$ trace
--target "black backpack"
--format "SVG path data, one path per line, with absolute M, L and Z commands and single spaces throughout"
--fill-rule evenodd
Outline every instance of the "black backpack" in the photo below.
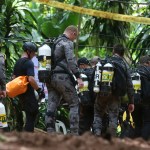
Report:
M 69 70 L 69 69 L 62 64 L 60 62 L 65 58 L 59 58 L 56 62 L 55 55 L 55 48 L 58 43 L 62 40 L 64 39 L 65 40 L 68 38 L 64 35 L 62 35 L 56 38 L 50 39 L 47 41 L 47 42 L 51 48 L 51 75 L 54 73 L 65 73 L 69 74 L 71 80 L 74 86 L 76 86 L 77 82 L 70 71 Z M 64 70 L 62 71 L 56 71 L 54 70 L 56 66 L 58 66 L 62 68 Z
M 53 54 L 54 52 L 53 53 L 56 44 L 55 43 L 57 38 L 51 38 L 49 39 L 43 43 L 40 47 L 45 46 L 43 45 L 49 46 L 51 50 L 50 54 L 52 55 L 50 56 L 46 56 L 47 61 L 50 61 L 51 69 L 52 70 L 47 69 L 49 70 L 45 70 L 43 71 L 44 70 L 39 70 L 38 73 L 38 77 L 39 81 L 45 83 L 49 83 L 51 80 L 51 75 L 53 68 L 54 64 L 53 66 L 54 62 L 53 63 L 54 58 Z M 40 62 L 44 62 L 45 58 L 43 55 L 41 55 L 37 57 L 39 62 L 42 61 Z
M 127 67 L 125 63 L 122 59 L 122 58 L 115 57 L 111 57 L 111 63 L 113 64 L 114 68 L 114 75 L 112 83 L 112 94 L 116 96 L 125 96 L 125 95 L 127 92 Z
M 46 44 L 47 45 L 51 48 L 51 56 L 47 56 L 50 57 L 51 65 L 51 70 L 49 71 L 50 70 L 45 70 L 45 72 L 41 71 L 38 71 L 38 75 L 39 81 L 45 83 L 49 83 L 51 80 L 51 75 L 53 74 L 53 70 L 54 70 L 58 62 L 62 60 L 63 59 L 61 59 L 56 62 L 55 55 L 54 53 L 56 45 L 63 39 L 61 37 L 57 37 L 55 38 L 51 38 L 44 42 L 41 46 L 41 47 Z M 38 56 L 38 61 L 43 61 L 44 57 L 42 56 Z
M 51 66 L 52 70 L 56 67 L 55 54 L 54 53 L 56 45 L 63 39 L 60 37 L 55 37 L 57 38 L 52 38 L 47 40 L 44 44 L 48 44 L 50 46 L 51 50 Z
M 138 71 L 139 71 L 139 73 L 141 76 L 141 94 L 142 102 L 150 103 L 150 67 L 145 66 L 141 66 Z
M 100 80 L 99 86 L 100 90 L 100 94 L 104 96 L 109 96 L 111 93 L 111 95 L 120 96 L 125 96 L 125 95 L 127 91 L 127 67 L 125 63 L 122 58 L 118 57 L 111 57 L 104 60 L 101 60 L 101 65 L 102 65 L 101 69 L 101 73 L 102 71 L 103 72 L 105 64 L 109 63 L 110 64 L 113 66 L 113 70 L 114 74 L 112 78 L 112 83 L 111 81 L 110 85 L 106 85 L 106 83 L 103 84 L 103 81 L 101 81 Z M 103 73 L 102 73 L 101 78 L 101 80 L 102 80 Z M 93 81 L 94 79 L 94 74 L 92 79 Z M 95 69 L 96 71 L 96 66 Z

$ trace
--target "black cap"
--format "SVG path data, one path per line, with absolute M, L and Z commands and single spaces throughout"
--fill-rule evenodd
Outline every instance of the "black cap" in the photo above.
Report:
M 77 64 L 78 62 L 78 66 L 80 65 L 87 64 L 85 65 L 90 65 L 90 64 L 89 60 L 85 57 L 83 57 L 79 59 L 78 60 Z

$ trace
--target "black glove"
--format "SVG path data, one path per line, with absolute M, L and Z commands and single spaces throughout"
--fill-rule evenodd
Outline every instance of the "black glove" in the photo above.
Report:
M 39 96 L 39 99 L 45 98 L 45 96 L 44 89 L 39 88 L 36 90 Z

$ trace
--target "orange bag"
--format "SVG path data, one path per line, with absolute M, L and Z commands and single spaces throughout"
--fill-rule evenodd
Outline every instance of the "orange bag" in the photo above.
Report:
M 28 77 L 26 76 L 20 76 L 16 78 L 6 84 L 6 89 L 7 95 L 11 98 L 13 98 L 17 96 L 26 92 L 28 83 L 30 83 L 28 81 Z

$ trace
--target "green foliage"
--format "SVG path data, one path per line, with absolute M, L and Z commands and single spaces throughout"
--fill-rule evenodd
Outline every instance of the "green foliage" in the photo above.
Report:
M 77 24 L 79 17 L 79 15 L 77 14 L 66 12 L 68 13 L 65 13 L 62 19 L 62 20 L 59 21 L 58 19 L 57 21 L 55 17 L 53 21 L 53 18 L 51 18 L 51 21 L 43 22 L 43 24 L 41 24 L 41 30 L 43 34 L 47 37 L 55 37 L 63 33 L 64 29 L 68 26 L 72 24 L 74 25 L 78 25 Z
M 59 107 L 57 112 L 56 119 L 62 121 L 65 125 L 68 130 L 70 128 L 69 115 L 69 106 L 63 106 L 63 105 Z
M 40 128 L 38 129 L 46 130 L 45 119 L 47 104 L 46 100 L 45 102 L 41 102 L 39 106 L 39 112 L 36 122 L 35 127 Z
M 132 34 L 131 33 L 131 38 L 132 38 L 128 43 L 129 50 L 132 62 L 133 65 L 136 66 L 136 64 L 141 56 L 144 55 L 150 54 L 149 52 L 150 50 L 150 42 L 149 44 L 150 38 L 150 26 L 148 25 L 134 25 L 134 30 Z M 140 16 L 147 17 L 149 18 L 150 17 L 149 10 L 150 6 L 148 4 L 147 6 L 143 6 L 137 9 Z
M 49 37 L 57 37 L 60 33 L 60 27 L 55 24 L 54 24 L 50 21 L 46 21 L 48 22 L 44 22 L 41 26 L 41 30 L 44 35 L 48 38 Z
M 98 55 L 101 53 L 101 48 L 97 48 L 100 47 L 109 47 L 104 50 L 109 51 L 108 53 L 113 50 L 112 49 L 113 45 L 117 43 L 121 43 L 125 44 L 127 43 L 127 39 L 125 35 L 129 35 L 130 31 L 130 24 L 125 22 L 114 21 L 112 20 L 100 18 L 92 17 L 87 17 L 87 18 L 85 21 L 85 25 L 83 26 L 83 30 L 82 34 L 85 34 L 85 31 L 90 33 L 90 36 L 87 42 L 89 45 L 93 46 L 93 49 L 95 46 L 95 54 Z M 110 12 L 123 14 L 127 14 L 127 10 L 132 10 L 131 6 L 126 4 L 110 1 L 93 1 L 93 5 L 96 6 L 96 9 Z M 89 3 L 86 4 L 89 6 Z
M 21 46 L 23 41 L 28 41 L 32 39 L 32 29 L 35 28 L 36 30 L 36 20 L 34 16 L 32 14 L 31 10 L 27 8 L 26 4 L 24 1 L 18 0 L 13 1 L 11 0 L 5 0 L 3 4 L 1 6 L 2 9 L 0 11 L 0 22 L 1 26 L 0 39 L 1 37 L 0 50 L 1 52 L 5 53 L 6 57 L 7 57 L 6 64 L 8 71 L 12 71 L 13 66 L 16 60 L 21 54 Z
M 32 34 L 32 30 L 35 29 L 36 29 L 36 19 L 32 14 L 31 10 L 27 7 L 27 3 L 25 1 L 21 0 L 4 0 L 3 3 L 0 3 L 0 22 L 1 26 L 0 35 L 0 52 L 4 53 L 6 56 L 6 65 L 7 81 L 9 81 L 11 79 L 12 73 L 13 68 L 16 61 L 20 56 L 22 51 L 22 45 L 24 41 L 28 41 L 33 40 Z M 12 130 L 14 125 L 15 127 L 15 114 L 13 113 L 11 112 L 14 112 L 14 108 L 9 98 L 6 99 L 7 114 L 9 125 Z
M 35 126 L 36 127 L 38 128 L 46 131 L 45 118 L 46 113 L 47 109 L 47 101 L 43 102 L 41 102 L 39 106 L 39 112 Z M 62 121 L 65 125 L 68 130 L 70 126 L 69 121 L 69 109 L 66 107 L 62 105 L 58 108 L 56 115 L 56 119 Z
M 63 17 L 61 21 L 60 20 L 61 28 L 62 26 L 64 30 L 67 26 L 72 25 L 78 25 L 79 19 L 79 14 L 72 12 L 65 12 L 63 15 Z

